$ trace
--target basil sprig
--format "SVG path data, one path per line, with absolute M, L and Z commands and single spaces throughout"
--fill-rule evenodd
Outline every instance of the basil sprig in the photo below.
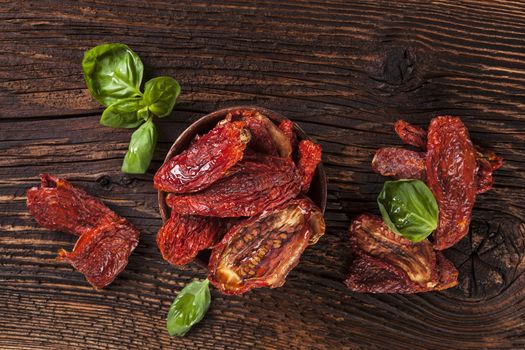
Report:
M 142 81 L 144 68 L 139 56 L 125 44 L 113 43 L 96 46 L 85 53 L 82 64 L 85 81 L 92 96 L 103 105 L 107 107 L 104 111 L 100 120 L 101 125 L 116 128 L 138 128 L 133 134 L 122 167 L 123 172 L 141 174 L 146 172 L 151 161 L 157 140 L 157 132 L 152 120 L 153 116 L 163 118 L 171 114 L 180 91 L 180 86 L 175 79 L 165 76 L 154 78 L 145 83 L 143 94 L 140 89 Z
M 190 330 L 192 326 L 201 321 L 208 309 L 211 301 L 211 296 L 209 288 L 209 281 L 207 279 L 203 281 L 194 281 L 184 287 L 174 300 L 170 308 L 167 318 L 167 330 L 170 336 L 183 336 Z
M 397 181 L 386 181 L 382 190 L 377 199 L 378 204 L 385 223 L 392 231 L 414 242 L 420 242 L 426 238 L 437 228 L 439 211 L 437 203 L 430 189 L 421 180 L 399 180 Z

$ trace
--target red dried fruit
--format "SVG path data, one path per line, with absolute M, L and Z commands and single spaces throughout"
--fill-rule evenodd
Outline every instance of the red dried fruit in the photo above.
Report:
M 287 119 L 283 119 L 279 124 L 279 128 L 289 141 L 292 147 L 292 152 L 296 147 L 298 142 L 297 137 L 294 130 L 294 124 L 291 120 Z
M 154 176 L 154 187 L 166 192 L 183 193 L 199 191 L 207 187 L 225 175 L 243 156 L 246 146 L 250 139 L 249 133 L 245 128 L 245 123 L 241 121 L 232 122 L 220 121 L 216 127 L 206 134 L 200 137 L 184 151 L 163 164 Z
M 376 152 L 372 162 L 372 167 L 375 172 L 385 176 L 392 177 L 398 179 L 418 179 L 424 181 L 426 180 L 425 163 L 425 153 L 417 152 L 400 148 L 387 147 L 385 148 L 381 148 Z
M 386 147 L 378 150 L 375 155 L 372 161 L 372 167 L 375 172 L 385 176 L 392 177 L 398 179 L 418 179 L 426 182 L 425 159 L 427 154 L 420 152 L 416 152 L 400 148 Z M 477 147 L 476 157 L 478 168 L 476 175 L 476 182 L 477 194 L 483 193 L 491 189 L 494 181 L 493 176 L 493 171 L 499 169 L 502 165 L 502 159 L 494 154 L 492 151 L 482 151 Z
M 209 248 L 218 243 L 224 231 L 220 221 L 216 218 L 180 215 L 172 211 L 170 219 L 162 226 L 157 235 L 157 245 L 164 259 L 173 265 L 178 266 L 184 265 L 192 261 L 200 251 Z
M 96 289 L 101 289 L 110 284 L 127 265 L 129 256 L 138 244 L 139 232 L 125 218 L 119 218 L 118 220 L 105 222 L 94 228 L 86 231 L 80 236 L 74 247 L 72 252 L 68 252 L 62 249 L 59 253 L 59 259 L 69 263 L 85 276 L 88 282 Z
M 295 166 L 291 159 L 260 155 L 255 157 L 247 157 L 237 164 L 235 173 L 221 179 L 206 189 L 199 192 L 185 195 L 169 194 L 166 200 L 167 204 L 179 214 L 224 217 L 252 216 L 266 209 L 275 207 L 298 195 L 301 188 L 301 179 Z
M 357 255 L 356 259 L 352 262 L 346 284 L 352 291 L 374 293 L 415 293 L 447 289 L 456 285 L 458 273 L 452 264 L 439 252 L 434 251 L 431 243 L 427 240 L 417 243 L 412 242 L 391 231 L 378 216 L 367 214 L 362 214 L 353 221 L 349 231 L 351 248 Z
M 33 187 L 27 191 L 27 205 L 30 213 L 39 224 L 49 229 L 70 233 L 80 236 L 72 252 L 60 251 L 59 258 L 68 262 L 85 275 L 86 279 L 94 288 L 99 289 L 111 283 L 127 264 L 129 256 L 138 243 L 139 231 L 129 222 L 112 211 L 99 201 L 80 189 L 75 188 L 68 181 L 45 174 L 41 174 L 41 188 Z
M 244 121 L 251 135 L 250 148 L 257 152 L 269 155 L 284 157 L 286 158 L 291 156 L 292 150 L 292 146 L 288 138 L 270 119 L 258 112 L 253 110 L 243 110 L 242 109 L 229 112 L 225 119 L 229 121 L 232 120 L 240 120 Z
M 476 154 L 478 166 L 478 170 L 476 176 L 477 190 L 477 194 L 483 193 L 491 189 L 493 185 L 494 181 L 492 173 L 503 165 L 503 160 L 499 157 L 492 151 L 485 151 L 478 147 L 476 147 Z
M 301 186 L 303 193 L 307 193 L 309 189 L 310 185 L 315 173 L 317 167 L 321 160 L 322 151 L 321 146 L 312 142 L 308 140 L 303 140 L 299 142 L 298 149 L 298 168 L 302 178 L 302 184 Z
M 477 190 L 476 180 L 477 166 L 475 149 L 470 139 L 468 131 L 459 118 L 447 116 L 433 118 L 429 126 L 426 163 L 427 185 L 432 190 L 439 207 L 439 222 L 438 227 L 434 233 L 434 244 L 436 249 L 441 250 L 451 247 L 467 234 Z
M 27 191 L 27 206 L 30 213 L 41 226 L 49 229 L 72 234 L 79 236 L 86 230 L 98 226 L 100 222 L 110 217 L 112 221 L 119 217 L 117 215 L 98 200 L 94 198 L 81 189 L 73 187 L 68 181 L 46 174 L 41 174 L 41 187 L 33 187 Z
M 427 132 L 422 128 L 413 125 L 403 120 L 398 120 L 395 124 L 395 131 L 404 143 L 420 148 L 425 149 L 427 145 Z
M 324 234 L 324 221 L 319 209 L 308 199 L 290 200 L 278 208 L 265 211 L 256 216 L 242 221 L 229 230 L 218 246 L 213 250 L 209 264 L 209 281 L 224 294 L 240 294 L 252 289 L 267 286 L 273 288 L 282 286 L 288 273 L 296 266 L 303 251 L 314 236 L 318 236 Z

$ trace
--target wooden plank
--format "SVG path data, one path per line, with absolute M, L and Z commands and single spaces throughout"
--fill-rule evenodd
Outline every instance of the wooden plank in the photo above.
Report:
M 525 5 L 517 1 L 354 2 L 334 1 L 247 2 L 97 1 L 5 1 L 0 7 L 0 234 L 0 349 L 58 348 L 153 349 L 165 347 L 259 349 L 422 348 L 525 348 L 525 206 L 525 174 L 523 170 L 525 145 Z M 155 234 L 161 224 L 151 178 L 174 139 L 193 120 L 214 109 L 241 104 L 256 104 L 282 113 L 297 122 L 322 145 L 329 184 L 328 231 L 319 244 L 308 249 L 282 289 L 260 289 L 238 297 L 225 297 L 213 291 L 213 303 L 206 319 L 183 339 L 170 339 L 164 328 L 165 314 L 176 292 L 191 279 L 205 276 L 205 270 L 195 264 L 176 270 L 161 259 L 155 244 Z M 416 295 L 371 295 L 351 293 L 342 284 L 350 255 L 346 231 L 352 217 L 362 211 L 378 212 L 375 200 L 384 179 L 371 172 L 370 161 L 375 148 L 401 143 L 392 132 L 392 122 L 401 117 L 422 125 L 438 114 L 455 114 L 465 121 L 475 142 L 493 149 L 506 160 L 503 168 L 497 172 L 495 189 L 478 197 L 470 235 L 447 253 L 460 270 L 460 286 L 447 292 Z M 161 134 L 151 169 L 143 176 L 124 175 L 119 170 L 131 131 L 107 129 L 97 124 L 102 108 L 90 98 L 82 78 L 80 63 L 84 50 L 103 42 L 125 42 L 138 52 L 146 65 L 146 77 L 168 75 L 176 77 L 184 89 L 173 116 L 158 123 Z M 25 208 L 25 190 L 35 184 L 41 171 L 64 176 L 99 198 L 141 228 L 141 241 L 126 270 L 106 291 L 94 292 L 79 273 L 54 259 L 60 247 L 72 248 L 74 238 L 37 227 Z

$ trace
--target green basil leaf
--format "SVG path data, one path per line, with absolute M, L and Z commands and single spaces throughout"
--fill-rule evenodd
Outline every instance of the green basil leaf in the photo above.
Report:
M 127 153 L 126 153 L 122 167 L 122 171 L 126 173 L 141 174 L 145 173 L 148 168 L 152 158 L 157 139 L 157 131 L 155 126 L 150 118 L 143 124 L 132 134 Z
M 208 309 L 210 304 L 211 298 L 209 287 L 209 282 L 207 279 L 203 281 L 195 281 L 185 286 L 172 303 L 167 318 L 167 329 L 170 336 L 184 336 L 190 329 L 194 325 L 202 320 Z
M 177 98 L 179 96 L 181 88 L 178 82 L 173 78 L 165 76 L 157 77 L 150 80 L 145 84 L 144 101 L 149 110 L 154 114 L 160 118 L 165 117 L 171 114 Z
M 114 103 L 105 109 L 100 120 L 100 124 L 110 127 L 117 128 L 135 128 L 145 121 L 139 117 L 138 112 L 141 108 L 144 108 L 143 102 L 141 98 L 125 98 Z
M 430 189 L 421 180 L 399 180 L 397 181 L 386 181 L 382 190 L 377 199 L 378 204 L 384 221 L 392 231 L 414 242 L 419 242 L 426 238 L 437 228 L 439 211 L 437 203 Z
M 82 63 L 84 77 L 88 88 L 92 96 L 103 105 L 108 107 L 119 99 L 131 97 L 141 96 L 140 87 L 143 74 L 143 65 L 138 55 L 131 50 L 127 45 L 115 43 L 96 46 L 85 53 Z

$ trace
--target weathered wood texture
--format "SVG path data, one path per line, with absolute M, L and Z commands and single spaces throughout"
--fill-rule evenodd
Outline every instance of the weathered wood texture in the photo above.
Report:
M 369 348 L 405 349 L 455 348 L 525 348 L 525 93 L 525 4 L 520 1 L 340 1 L 312 2 L 290 1 L 246 2 L 114 1 L 18 1 L 0 1 L 0 349 L 155 349 L 163 347 L 193 349 L 310 349 Z M 329 183 L 328 232 L 318 245 L 309 248 L 281 290 L 260 289 L 239 297 L 225 297 L 213 291 L 213 304 L 205 320 L 183 339 L 170 339 L 164 328 L 165 314 L 176 292 L 190 279 L 205 276 L 205 270 L 195 265 L 176 270 L 161 259 L 155 244 L 155 234 L 161 224 L 151 177 L 176 136 L 194 119 L 216 109 L 240 104 L 254 104 L 273 109 L 293 119 L 322 144 Z M 342 284 L 349 256 L 346 233 L 351 217 L 363 211 L 377 212 L 375 199 L 384 179 L 372 173 L 369 162 L 376 147 L 401 144 L 392 131 L 392 122 L 401 117 L 425 126 L 432 116 L 445 113 L 462 116 L 477 144 L 489 146 L 505 158 L 505 166 L 497 172 L 495 189 L 477 199 L 471 234 L 447 253 L 461 271 L 461 286 L 445 292 L 416 295 L 371 295 L 350 293 Z M 97 124 L 102 108 L 90 98 L 83 81 L 80 64 L 84 50 L 104 42 L 125 42 L 138 52 L 147 67 L 146 77 L 164 74 L 176 77 L 184 89 L 173 116 L 160 122 L 161 137 L 153 165 L 146 176 L 128 176 L 119 171 L 131 131 L 110 129 Z M 42 171 L 64 176 L 105 201 L 110 207 L 136 224 L 142 231 L 141 242 L 124 273 L 106 291 L 94 292 L 79 273 L 54 258 L 59 247 L 71 248 L 75 238 L 37 227 L 25 208 L 25 189 L 36 184 Z

